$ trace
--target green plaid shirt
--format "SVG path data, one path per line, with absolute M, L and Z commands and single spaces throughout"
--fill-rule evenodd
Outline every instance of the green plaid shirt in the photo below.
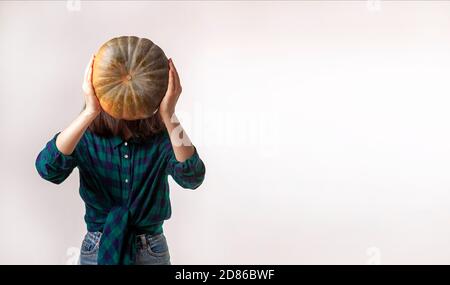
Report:
M 168 174 L 183 188 L 194 189 L 200 186 L 204 179 L 205 167 L 197 152 L 196 147 L 194 154 L 182 163 L 176 160 L 167 130 L 147 138 L 124 140 L 117 136 L 108 138 L 98 136 L 87 129 L 71 155 L 63 155 L 56 146 L 56 138 L 60 132 L 56 133 L 37 157 L 35 165 L 38 172 L 42 178 L 57 184 L 63 182 L 71 173 L 76 166 L 79 170 L 80 182 L 79 192 L 85 204 L 86 213 L 85 218 L 88 231 L 99 231 L 103 232 L 100 242 L 98 258 L 98 264 L 134 264 L 136 249 L 136 235 L 144 233 L 154 234 L 162 232 L 163 221 L 169 219 L 171 215 L 171 209 L 169 195 Z

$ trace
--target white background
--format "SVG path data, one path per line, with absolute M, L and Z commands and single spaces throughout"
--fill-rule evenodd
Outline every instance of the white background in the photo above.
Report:
M 207 176 L 197 191 L 183 190 L 171 180 L 173 216 L 164 224 L 173 264 L 387 264 L 450 263 L 450 134 L 449 130 L 450 114 L 450 1 L 379 2 L 375 1 L 221 2 L 132 2 L 104 1 L 89 3 L 0 1 L 0 129 L 2 136 L 0 152 L 0 264 L 63 264 L 73 262 L 85 231 L 84 207 L 78 193 L 79 178 L 77 169 L 62 185 L 54 185 L 40 178 L 34 167 L 36 156 L 54 134 L 63 129 L 76 117 L 83 105 L 81 86 L 83 72 L 89 58 L 102 43 L 115 36 L 132 35 L 150 38 L 173 58 L 181 77 L 183 93 L 176 111 L 207 166 Z

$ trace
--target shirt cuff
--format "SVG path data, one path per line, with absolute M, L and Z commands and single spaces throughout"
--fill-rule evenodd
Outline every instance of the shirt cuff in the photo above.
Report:
M 53 137 L 47 144 L 48 157 L 48 161 L 59 164 L 62 168 L 68 168 L 73 167 L 73 165 L 76 159 L 75 158 L 75 154 L 74 156 L 75 150 L 72 154 L 68 155 L 67 155 L 63 153 L 58 149 L 56 145 L 56 141 L 57 137 L 61 132 L 57 132 Z
M 171 158 L 169 162 L 170 166 L 173 170 L 174 174 L 197 173 L 202 171 L 203 167 L 203 163 L 200 158 L 196 148 L 194 145 L 194 152 L 189 158 L 182 162 L 178 161 L 175 156 L 176 155 L 172 152 Z

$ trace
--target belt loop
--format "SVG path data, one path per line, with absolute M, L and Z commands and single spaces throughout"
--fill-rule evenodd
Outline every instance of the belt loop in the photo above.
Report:
M 96 232 L 95 238 L 96 242 L 96 244 L 97 246 L 100 242 L 102 234 L 102 232 Z
M 146 248 L 147 246 L 147 241 L 145 235 L 146 234 L 144 234 L 140 235 L 140 237 L 141 243 L 143 248 Z

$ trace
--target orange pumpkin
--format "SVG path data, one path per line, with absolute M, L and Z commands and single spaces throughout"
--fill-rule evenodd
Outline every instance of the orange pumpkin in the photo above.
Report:
M 102 45 L 96 55 L 93 67 L 93 86 L 97 97 L 103 110 L 113 117 L 119 119 L 131 120 L 144 119 L 153 115 L 158 108 L 160 103 L 166 92 L 168 83 L 168 60 L 162 49 L 148 39 L 131 36 L 121 36 L 110 40 Z

